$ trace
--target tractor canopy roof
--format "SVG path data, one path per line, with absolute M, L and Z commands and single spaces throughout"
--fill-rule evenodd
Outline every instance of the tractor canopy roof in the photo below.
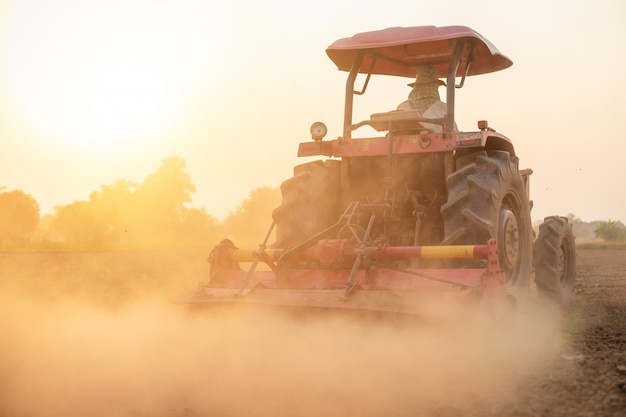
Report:
M 473 29 L 463 26 L 420 26 L 418 27 L 394 27 L 381 30 L 355 34 L 354 36 L 337 40 L 328 47 L 326 51 L 331 60 L 335 63 L 339 70 L 350 71 L 358 60 L 358 55 L 363 56 L 357 72 L 368 74 L 380 74 L 415 78 L 416 68 L 423 65 L 431 65 L 437 69 L 441 78 L 447 77 L 458 44 L 462 49 L 459 65 L 455 72 L 463 72 L 455 75 L 477 75 L 502 70 L 512 65 L 512 61 L 500 53 L 494 45 Z

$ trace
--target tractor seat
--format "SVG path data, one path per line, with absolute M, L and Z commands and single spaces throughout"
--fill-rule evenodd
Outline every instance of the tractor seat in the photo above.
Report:
M 419 120 L 424 116 L 417 110 L 394 110 L 383 113 L 375 113 L 370 115 L 370 120 L 368 124 L 377 131 L 411 131 L 415 130 L 418 131 L 425 130 L 425 128 Z

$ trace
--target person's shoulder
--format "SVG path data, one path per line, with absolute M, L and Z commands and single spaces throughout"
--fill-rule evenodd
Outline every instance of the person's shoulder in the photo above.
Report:
M 411 104 L 410 104 L 409 100 L 406 100 L 398 105 L 396 109 L 399 110 L 412 110 Z
M 437 118 L 445 116 L 445 115 L 447 111 L 447 104 L 441 101 L 436 101 L 423 113 L 424 117 Z

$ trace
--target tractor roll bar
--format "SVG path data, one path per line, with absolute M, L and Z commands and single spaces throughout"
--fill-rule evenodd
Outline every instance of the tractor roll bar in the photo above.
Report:
M 359 95 L 364 93 L 372 73 L 372 69 L 378 56 L 372 50 L 358 50 L 356 54 L 346 82 L 345 93 L 344 122 L 342 142 L 344 143 L 350 141 L 352 136 L 351 132 L 357 128 L 368 123 L 361 123 L 353 124 L 353 117 L 354 95 Z M 469 66 L 472 59 L 473 52 L 470 51 L 466 61 L 461 83 L 456 86 L 456 79 L 458 68 L 464 51 L 467 47 L 474 49 L 470 42 L 466 39 L 459 39 L 454 42 L 454 49 L 448 67 L 446 90 L 446 102 L 447 110 L 444 127 L 444 138 L 449 138 L 454 128 L 455 122 L 455 89 L 462 87 L 466 76 L 469 70 Z M 355 91 L 355 81 L 361 67 L 363 60 L 366 55 L 372 56 L 372 66 L 369 71 L 365 82 L 362 91 Z M 429 65 L 430 61 L 424 61 L 419 65 Z

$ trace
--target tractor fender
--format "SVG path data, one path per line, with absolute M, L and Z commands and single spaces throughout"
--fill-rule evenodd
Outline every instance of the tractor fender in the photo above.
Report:
M 485 150 L 489 151 L 494 150 L 499 150 L 508 152 L 512 158 L 513 157 L 516 156 L 513 144 L 511 140 L 505 136 L 494 132 L 481 132 L 487 134 L 484 140 L 484 145 Z
M 483 131 L 467 132 L 459 132 L 457 135 L 456 145 L 457 157 L 459 157 L 477 152 L 490 151 L 504 151 L 509 153 L 512 157 L 516 156 L 515 150 L 512 141 L 505 136 L 492 130 L 481 130 Z

